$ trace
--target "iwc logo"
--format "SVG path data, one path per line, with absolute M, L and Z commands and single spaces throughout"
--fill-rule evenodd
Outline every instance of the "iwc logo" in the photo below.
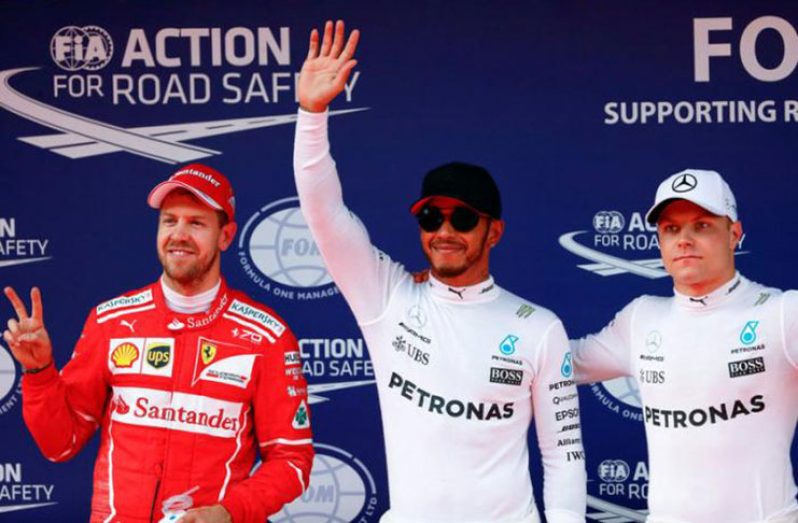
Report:
M 346 522 L 367 523 L 376 520 L 377 493 L 375 483 L 369 470 L 359 459 L 343 449 L 326 444 L 316 443 L 314 447 L 316 451 L 309 483 L 306 491 L 297 499 L 269 518 L 274 523 L 313 523 Z
M 303 217 L 296 197 L 289 197 L 270 203 L 252 215 L 246 223 L 239 239 L 239 258 L 242 269 L 255 285 L 272 295 L 295 300 L 312 300 L 331 296 L 339 293 L 325 266 L 320 252 Z

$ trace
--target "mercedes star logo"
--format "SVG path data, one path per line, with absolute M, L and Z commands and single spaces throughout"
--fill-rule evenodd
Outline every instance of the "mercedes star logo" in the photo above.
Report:
M 662 336 L 660 332 L 656 331 L 652 331 L 648 333 L 645 343 L 647 350 L 652 353 L 658 351 L 662 344 Z
M 422 328 L 426 325 L 427 321 L 426 315 L 423 311 L 418 305 L 413 305 L 407 312 L 407 317 L 410 322 L 417 328 Z
M 681 193 L 687 192 L 693 190 L 697 185 L 697 179 L 691 174 L 685 173 L 674 180 L 672 184 L 672 189 L 674 192 Z

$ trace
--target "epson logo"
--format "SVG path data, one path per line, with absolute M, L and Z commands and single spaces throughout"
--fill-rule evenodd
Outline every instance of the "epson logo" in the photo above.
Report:
M 490 382 L 495 383 L 518 386 L 521 385 L 523 377 L 523 370 L 492 367 L 490 369 Z
M 761 356 L 755 358 L 728 363 L 729 374 L 731 378 L 751 375 L 764 372 L 766 371 L 764 360 Z
M 570 419 L 579 418 L 579 408 L 572 408 L 570 409 L 560 410 L 555 413 L 555 418 L 557 422 Z

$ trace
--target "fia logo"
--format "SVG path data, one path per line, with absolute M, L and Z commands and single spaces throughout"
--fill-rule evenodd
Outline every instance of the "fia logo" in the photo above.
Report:
M 515 345 L 519 338 L 519 337 L 510 334 L 505 337 L 499 344 L 499 349 L 501 353 L 508 356 L 514 353 L 516 349 Z
M 94 71 L 101 69 L 109 63 L 113 54 L 113 42 L 108 32 L 98 26 L 90 25 L 85 27 L 67 26 L 59 29 L 51 39 L 51 57 L 56 64 L 63 69 L 69 71 L 87 70 Z
M 742 343 L 746 345 L 750 345 L 754 343 L 757 339 L 756 330 L 759 324 L 759 321 L 752 320 L 747 322 L 743 328 L 740 334 L 739 338 Z

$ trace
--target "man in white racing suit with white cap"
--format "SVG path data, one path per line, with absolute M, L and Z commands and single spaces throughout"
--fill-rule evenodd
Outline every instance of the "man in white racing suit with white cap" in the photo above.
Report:
M 663 264 L 674 281 L 673 297 L 642 296 L 627 304 L 601 332 L 571 343 L 578 383 L 601 381 L 626 376 L 636 380 L 643 408 L 649 460 L 649 523 L 721 523 L 798 522 L 798 506 L 789 452 L 798 416 L 798 292 L 770 288 L 748 280 L 735 270 L 735 249 L 743 234 L 732 189 L 716 171 L 689 169 L 672 175 L 660 184 L 646 219 L 657 227 Z
M 527 432 L 534 416 L 543 465 L 545 516 L 549 523 L 585 522 L 585 472 L 579 422 L 579 410 L 568 343 L 563 326 L 553 313 L 499 288 L 488 271 L 488 257 L 504 231 L 498 188 L 485 168 L 454 162 L 431 170 L 424 179 L 421 198 L 410 209 L 419 221 L 421 245 L 431 264 L 430 281 L 419 283 L 400 265 L 373 247 L 365 230 L 345 206 L 327 135 L 327 106 L 343 88 L 355 62 L 352 58 L 359 33 L 355 30 L 344 47 L 344 23 L 327 22 L 321 43 L 318 32 L 311 33 L 309 54 L 300 74 L 298 92 L 300 104 L 295 141 L 294 169 L 302 210 L 331 274 L 351 308 L 367 342 L 374 366 L 384 429 L 391 508 L 380 521 L 394 523 L 540 522 L 530 480 Z

